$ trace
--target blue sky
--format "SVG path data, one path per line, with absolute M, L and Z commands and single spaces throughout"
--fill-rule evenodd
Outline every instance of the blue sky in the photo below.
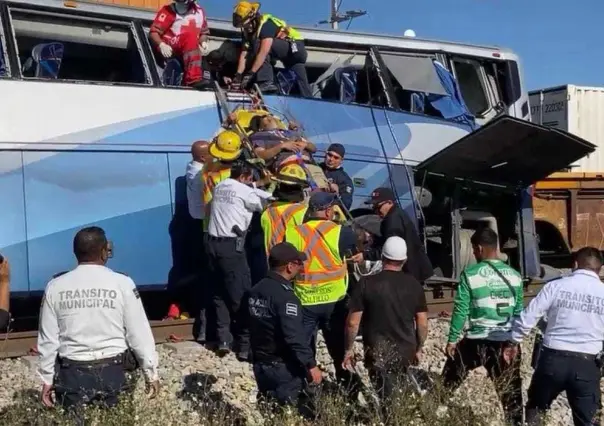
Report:
M 342 10 L 363 9 L 368 11 L 370 15 L 354 20 L 351 30 L 396 34 L 401 35 L 408 28 L 414 29 L 418 37 L 504 46 L 512 49 L 520 55 L 524 68 L 525 84 L 529 90 L 564 84 L 604 86 L 604 22 L 604 0 L 598 0 L 365 0 L 344 0 Z M 314 25 L 318 21 L 326 19 L 329 13 L 329 0 L 263 0 L 262 9 L 294 24 Z M 208 1 L 200 0 L 211 17 L 231 17 L 233 1 Z

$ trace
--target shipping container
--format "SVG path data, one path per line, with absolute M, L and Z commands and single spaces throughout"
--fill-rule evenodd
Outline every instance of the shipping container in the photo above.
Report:
M 604 88 L 575 86 L 574 84 L 529 92 L 529 100 L 532 122 L 548 126 L 574 134 L 598 146 L 595 152 L 574 163 L 569 171 L 584 173 L 599 173 L 604 171 L 604 149 L 600 149 L 604 144 Z

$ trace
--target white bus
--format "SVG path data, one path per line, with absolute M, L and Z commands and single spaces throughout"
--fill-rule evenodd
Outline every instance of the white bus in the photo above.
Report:
M 182 177 L 192 141 L 211 138 L 220 123 L 215 93 L 176 86 L 179 77 L 157 65 L 147 36 L 154 12 L 85 2 L 41 0 L 0 1 L 0 191 L 4 200 L 0 215 L 0 251 L 11 260 L 14 292 L 40 292 L 51 275 L 72 266 L 71 243 L 75 230 L 92 223 L 105 227 L 117 250 L 111 266 L 129 274 L 141 286 L 162 286 L 179 273 L 182 248 L 177 235 L 186 214 Z M 425 169 L 423 162 L 478 127 L 501 115 L 524 119 L 529 117 L 528 97 L 517 55 L 504 48 L 379 35 L 301 28 L 309 53 L 307 67 L 316 98 L 302 99 L 282 83 L 280 95 L 266 96 L 268 105 L 303 124 L 306 133 L 321 150 L 335 140 L 346 146 L 346 169 L 355 182 L 355 208 L 359 208 L 374 187 L 391 183 L 403 205 L 415 213 L 414 172 Z M 520 138 L 524 124 L 517 119 L 500 120 L 496 128 L 483 127 L 469 145 L 493 147 L 480 151 L 481 158 L 493 160 Z M 210 20 L 212 49 L 240 36 L 228 21 Z M 505 161 L 517 168 L 500 167 L 493 176 L 468 174 L 501 187 L 508 184 L 503 172 L 521 169 L 523 151 Z M 505 147 L 492 140 L 508 128 Z M 515 184 L 529 185 L 531 177 L 516 176 Z M 531 275 L 539 260 L 523 266 Z M 456 262 L 445 276 L 456 277 Z M 439 221 L 428 212 L 423 221 Z M 439 171 L 445 173 L 466 173 L 458 170 Z M 534 126 L 532 132 L 547 132 Z M 472 162 L 467 155 L 461 162 Z M 533 243 L 527 250 L 536 251 Z

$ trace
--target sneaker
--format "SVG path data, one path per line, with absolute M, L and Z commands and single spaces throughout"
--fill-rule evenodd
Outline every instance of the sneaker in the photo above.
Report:
M 175 304 L 171 304 L 168 311 L 166 318 L 167 319 L 178 319 L 180 315 L 180 311 L 179 307 Z
M 218 346 L 216 352 L 219 357 L 223 357 L 227 355 L 231 351 L 230 346 L 227 342 L 220 342 Z

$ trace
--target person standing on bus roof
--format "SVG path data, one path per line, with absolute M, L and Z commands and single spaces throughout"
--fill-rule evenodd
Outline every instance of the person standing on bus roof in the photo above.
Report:
M 254 77 L 262 92 L 276 92 L 277 88 L 274 83 L 274 73 L 272 62 L 279 59 L 286 68 L 293 71 L 296 75 L 301 97 L 312 97 L 305 66 L 308 55 L 304 45 L 304 40 L 299 32 L 282 21 L 269 14 L 259 14 L 260 3 L 253 3 L 246 1 L 240 1 L 235 6 L 232 19 L 232 23 L 235 28 L 240 28 L 242 32 L 242 47 L 237 70 L 233 83 L 234 87 L 248 88 Z
M 151 26 L 150 33 L 150 38 L 157 49 L 166 60 L 176 56 L 182 63 L 184 71 L 183 80 L 184 85 L 200 89 L 206 87 L 210 82 L 209 72 L 202 72 L 202 57 L 210 53 L 207 39 L 209 32 L 205 11 L 193 0 L 175 0 L 172 4 L 163 6 L 158 12 Z

